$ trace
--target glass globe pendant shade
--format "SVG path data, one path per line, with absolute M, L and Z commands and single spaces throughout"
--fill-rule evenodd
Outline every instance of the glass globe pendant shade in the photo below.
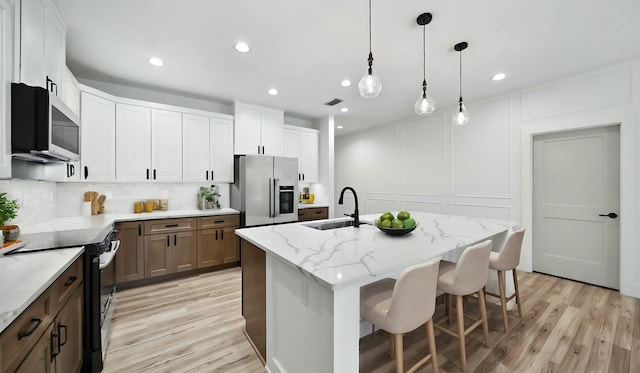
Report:
M 367 72 L 361 79 L 358 84 L 359 91 L 361 96 L 365 98 L 372 98 L 378 96 L 381 91 L 382 87 L 382 83 L 380 78 L 372 72 Z
M 453 116 L 452 120 L 452 124 L 455 126 L 460 126 L 464 125 L 468 123 L 470 118 L 468 113 L 462 101 L 460 101 L 459 105 L 459 109 L 457 113 Z
M 428 115 L 432 113 L 435 109 L 435 102 L 431 96 L 425 91 L 420 99 L 416 102 L 415 106 L 415 110 L 416 114 L 421 115 Z

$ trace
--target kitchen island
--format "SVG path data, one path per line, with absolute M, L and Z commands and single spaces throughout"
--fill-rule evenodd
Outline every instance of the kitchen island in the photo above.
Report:
M 247 321 L 246 334 L 263 359 L 269 372 L 357 372 L 359 367 L 358 342 L 361 335 L 360 316 L 360 287 L 387 277 L 396 277 L 407 266 L 426 260 L 441 259 L 456 261 L 467 246 L 491 238 L 495 247 L 500 247 L 508 231 L 515 228 L 515 223 L 424 213 L 412 213 L 419 226 L 406 236 L 389 236 L 372 225 L 380 214 L 360 216 L 361 226 L 321 230 L 310 227 L 318 222 L 277 225 L 235 230 L 242 239 L 241 247 L 243 262 L 243 314 Z M 333 219 L 320 222 L 334 222 L 346 219 Z

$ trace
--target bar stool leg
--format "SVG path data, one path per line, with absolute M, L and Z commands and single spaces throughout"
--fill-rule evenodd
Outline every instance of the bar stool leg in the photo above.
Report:
M 395 335 L 393 334 L 389 334 L 389 343 L 390 351 L 389 349 L 390 358 L 393 359 L 395 358 L 395 344 L 394 339 L 395 341 Z
M 519 293 L 518 281 L 517 276 L 517 271 L 515 268 L 512 270 L 513 274 L 514 285 L 516 301 L 517 304 L 519 317 L 522 317 L 521 303 Z
M 497 271 L 499 286 L 499 290 L 503 319 L 505 333 L 508 333 L 509 331 L 506 300 L 505 291 L 506 293 L 505 286 L 505 275 L 504 271 Z
M 445 294 L 445 307 L 447 319 L 448 324 L 450 325 L 451 324 L 452 314 L 450 294 L 446 293 Z
M 432 364 L 434 373 L 439 373 L 439 369 L 437 360 L 435 339 L 434 330 L 433 320 L 429 319 L 426 324 L 427 333 L 429 349 Z
M 395 339 L 395 348 L 396 368 L 396 372 L 398 373 L 402 373 L 404 372 L 403 361 L 403 335 L 401 334 L 396 334 L 394 335 Z
M 479 305 L 482 321 L 483 319 L 482 325 L 485 338 L 485 345 L 488 349 L 489 345 L 488 326 L 488 323 L 485 299 L 484 290 L 481 288 L 478 292 Z
M 462 369 L 465 373 L 467 370 L 466 358 L 465 333 L 464 321 L 463 304 L 463 297 L 460 295 L 456 295 L 457 324 L 459 345 Z

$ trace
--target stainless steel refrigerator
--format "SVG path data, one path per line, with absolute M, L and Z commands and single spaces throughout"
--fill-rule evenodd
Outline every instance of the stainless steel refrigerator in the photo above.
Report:
M 231 187 L 231 193 L 230 197 L 231 207 L 240 211 L 240 226 L 245 227 L 292 222 L 298 221 L 298 158 L 277 157 L 261 155 L 239 155 L 234 158 L 235 171 L 234 176 L 234 183 Z

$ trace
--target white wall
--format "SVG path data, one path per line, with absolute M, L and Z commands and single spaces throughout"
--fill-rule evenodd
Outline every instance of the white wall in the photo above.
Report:
M 640 238 L 636 228 L 640 225 L 640 200 L 636 195 L 640 189 L 640 129 L 640 101 L 636 95 L 640 90 L 640 61 L 633 61 L 504 95 L 466 104 L 472 120 L 466 127 L 452 127 L 449 122 L 455 107 L 439 111 L 427 117 L 415 117 L 369 130 L 336 138 L 336 199 L 342 186 L 351 185 L 359 192 L 361 214 L 397 210 L 421 211 L 517 221 L 530 231 L 532 226 L 532 138 L 537 134 L 621 123 L 621 266 L 621 293 L 640 298 Z M 532 270 L 532 234 L 525 235 L 520 269 Z M 352 212 L 353 203 L 350 197 L 343 207 L 336 205 L 338 214 Z

